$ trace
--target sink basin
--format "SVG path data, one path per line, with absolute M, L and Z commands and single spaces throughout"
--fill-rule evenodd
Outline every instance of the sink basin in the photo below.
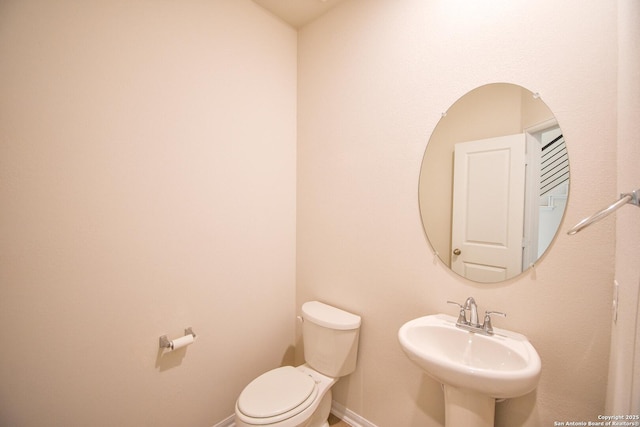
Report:
M 406 323 L 399 330 L 399 340 L 403 350 L 409 358 L 433 378 L 447 386 L 487 396 L 494 399 L 519 397 L 532 391 L 537 387 L 541 370 L 541 361 L 539 355 L 524 335 L 494 327 L 494 335 L 488 336 L 463 330 L 455 326 L 457 318 L 442 314 L 419 317 Z

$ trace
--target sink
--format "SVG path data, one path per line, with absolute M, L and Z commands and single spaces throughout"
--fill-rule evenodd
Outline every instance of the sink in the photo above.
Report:
M 414 319 L 404 324 L 400 329 L 398 335 L 401 347 L 408 357 L 427 374 L 444 385 L 445 393 L 445 417 L 448 425 L 472 425 L 493 426 L 495 399 L 514 398 L 527 394 L 537 387 L 541 371 L 541 360 L 535 349 L 524 335 L 494 327 L 494 335 L 484 335 L 463 330 L 456 326 L 456 317 L 443 314 L 437 314 Z M 463 419 L 457 417 L 456 413 L 461 405 L 465 407 Z M 476 421 L 469 419 L 469 412 L 477 412 Z
M 513 398 L 529 393 L 536 388 L 541 370 L 541 361 L 536 351 L 527 338 L 520 334 L 496 328 L 492 337 L 466 331 L 456 327 L 456 317 L 440 314 L 414 319 L 403 325 L 399 331 L 399 339 L 401 346 L 408 357 L 428 374 L 442 383 L 488 395 L 495 398 Z

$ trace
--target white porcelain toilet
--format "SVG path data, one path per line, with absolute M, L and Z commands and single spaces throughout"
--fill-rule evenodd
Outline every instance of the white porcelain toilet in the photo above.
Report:
M 316 301 L 310 301 L 302 305 L 304 351 L 306 364 L 297 367 L 285 366 L 271 370 L 254 379 L 241 393 L 236 403 L 235 414 L 235 427 L 267 426 L 272 427 L 328 427 L 328 418 L 332 403 L 331 388 L 340 377 L 347 375 L 355 371 L 361 318 L 356 315 Z

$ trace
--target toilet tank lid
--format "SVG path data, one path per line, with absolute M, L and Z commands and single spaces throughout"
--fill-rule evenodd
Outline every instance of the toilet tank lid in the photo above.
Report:
M 307 321 L 311 321 L 316 324 L 325 327 L 338 330 L 351 330 L 359 328 L 361 324 L 361 317 L 329 305 L 316 301 L 311 301 L 303 304 L 302 309 L 303 318 Z

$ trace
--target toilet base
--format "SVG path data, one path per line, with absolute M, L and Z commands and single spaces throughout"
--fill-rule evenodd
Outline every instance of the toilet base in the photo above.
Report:
M 304 427 L 329 427 L 328 420 L 330 413 L 332 402 L 332 392 L 330 388 L 324 395 L 318 407 L 310 419 L 308 424 Z

